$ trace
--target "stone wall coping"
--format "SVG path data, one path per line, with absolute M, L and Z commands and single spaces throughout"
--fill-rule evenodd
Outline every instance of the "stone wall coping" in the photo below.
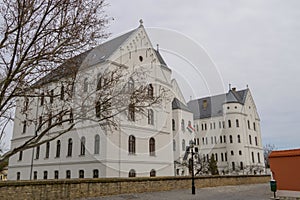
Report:
M 67 184 L 98 183 L 108 183 L 129 182 L 141 182 L 154 181 L 175 180 L 182 180 L 191 179 L 191 176 L 163 176 L 161 177 L 142 177 L 120 178 L 90 178 L 78 179 L 80 178 L 72 179 L 63 179 L 33 180 L 27 180 L 11 181 L 11 180 L 0 182 L 0 187 L 15 186 L 42 185 L 63 184 Z M 209 175 L 205 176 L 195 177 L 195 179 L 207 179 L 228 178 L 234 178 L 255 177 L 270 177 L 270 175 L 225 175 L 219 176 L 221 175 Z

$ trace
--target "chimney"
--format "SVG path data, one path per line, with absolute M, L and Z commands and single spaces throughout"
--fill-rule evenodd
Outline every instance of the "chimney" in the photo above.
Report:
M 234 87 L 233 86 L 232 91 L 236 91 L 236 88 Z

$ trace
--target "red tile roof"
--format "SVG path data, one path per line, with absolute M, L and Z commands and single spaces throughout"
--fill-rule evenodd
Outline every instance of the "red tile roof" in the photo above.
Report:
M 269 158 L 276 157 L 285 157 L 296 156 L 300 156 L 300 149 L 292 149 L 290 150 L 286 150 L 274 151 L 273 150 L 269 156 Z

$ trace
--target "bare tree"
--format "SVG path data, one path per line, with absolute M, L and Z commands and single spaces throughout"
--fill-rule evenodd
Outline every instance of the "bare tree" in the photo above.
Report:
M 202 157 L 198 154 L 195 155 L 197 155 L 196 157 L 194 167 L 195 165 L 195 176 L 199 176 L 208 174 L 209 172 L 209 162 Z
M 105 29 L 110 19 L 104 14 L 104 8 L 107 4 L 103 1 L 54 0 L 2 0 L 0 8 L 1 12 L 0 41 L 0 139 L 4 138 L 6 128 L 9 122 L 13 121 L 16 102 L 16 97 L 23 97 L 27 99 L 30 97 L 38 97 L 42 94 L 36 93 L 35 89 L 28 90 L 40 79 L 69 58 L 79 54 L 95 46 L 102 39 L 108 36 Z M 23 101 L 28 104 L 27 100 Z
M 264 156 L 265 166 L 266 168 L 270 168 L 269 159 L 270 158 L 268 158 L 271 152 L 276 149 L 275 145 L 267 144 L 263 147 L 264 152 Z

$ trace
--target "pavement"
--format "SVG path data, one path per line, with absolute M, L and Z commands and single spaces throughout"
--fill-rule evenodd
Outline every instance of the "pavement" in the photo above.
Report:
M 88 198 L 80 199 L 83 200 L 140 200 L 138 199 L 147 200 L 168 200 L 166 199 L 179 200 L 211 200 L 269 200 L 273 194 L 270 190 L 270 186 L 266 183 L 267 184 L 253 184 L 249 185 L 227 186 L 200 188 L 196 189 L 196 194 L 194 195 L 191 194 L 191 189 L 176 190 L 159 192 L 144 193 L 130 194 L 125 194 L 109 196 L 104 197 Z

